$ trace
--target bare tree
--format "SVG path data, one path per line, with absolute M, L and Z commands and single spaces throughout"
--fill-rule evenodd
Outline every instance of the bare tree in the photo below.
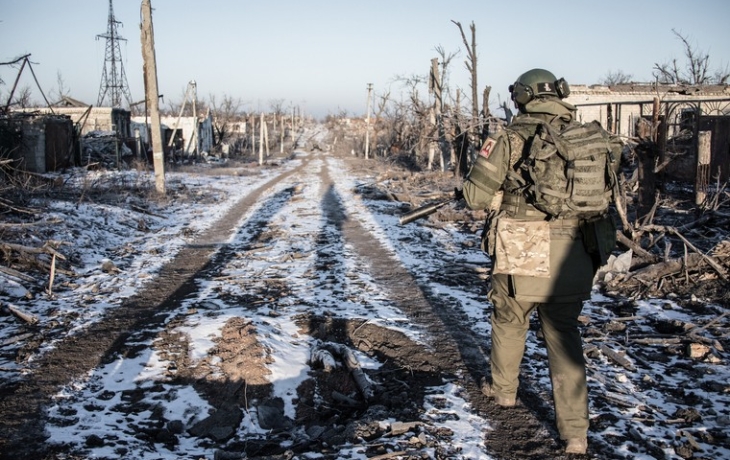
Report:
M 209 97 L 213 118 L 213 126 L 215 133 L 216 141 L 216 145 L 226 141 L 232 135 L 230 128 L 232 122 L 237 121 L 240 117 L 240 111 L 242 103 L 240 98 L 235 99 L 230 96 L 224 95 L 220 104 L 216 104 L 216 99 L 214 95 L 210 95 Z
M 284 111 L 284 103 L 285 103 L 284 99 L 271 99 L 273 100 L 269 100 L 269 105 L 271 112 L 277 116 L 283 115 Z
M 727 65 L 723 70 L 719 70 L 715 71 L 713 78 L 714 82 L 719 85 L 727 85 L 730 78 L 730 69 Z
M 710 58 L 708 53 L 697 49 L 692 45 L 687 37 L 673 29 L 672 30 L 676 37 L 680 39 L 683 45 L 686 62 L 680 64 L 676 58 L 668 63 L 654 65 L 654 76 L 658 82 L 668 84 L 702 85 L 717 84 L 725 84 L 730 76 L 727 67 L 723 70 L 716 71 L 712 76 L 710 73 Z
M 408 101 L 393 101 L 386 110 L 381 107 L 380 111 L 392 124 L 392 129 L 383 133 L 384 147 L 392 151 L 400 151 L 406 153 L 417 161 L 420 153 L 427 151 L 427 147 L 431 141 L 437 138 L 434 127 L 429 121 L 429 116 L 431 104 L 422 100 L 418 88 L 427 82 L 427 77 L 416 75 L 408 77 L 396 77 L 395 80 L 401 82 L 407 89 L 409 96 Z
M 488 98 L 490 87 L 485 90 L 484 110 L 482 114 L 484 118 L 480 118 L 480 107 L 478 93 L 476 41 L 476 28 L 474 22 L 470 23 L 471 41 L 468 41 L 466 36 L 460 23 L 452 20 L 458 27 L 464 44 L 467 50 L 467 59 L 464 64 L 470 73 L 471 81 L 471 119 L 463 126 L 456 127 L 456 162 L 454 173 L 458 176 L 465 176 L 468 168 L 468 159 L 473 148 L 479 141 L 480 134 L 478 128 L 483 122 L 485 123 L 488 116 Z
M 70 90 L 66 86 L 64 79 L 59 69 L 57 72 L 57 86 L 56 90 L 51 93 L 53 99 L 60 102 L 62 99 L 70 94 Z
M 15 96 L 11 102 L 11 105 L 16 105 L 21 108 L 25 108 L 34 107 L 31 99 L 32 95 L 32 91 L 30 86 L 26 85 L 18 89 Z
M 604 85 L 611 86 L 624 84 L 631 83 L 633 76 L 625 73 L 620 69 L 616 71 L 609 70 L 603 79 L 601 83 Z
M 467 61 L 465 61 L 465 66 L 470 73 L 471 79 L 472 116 L 475 121 L 479 118 L 479 100 L 478 95 L 477 72 L 476 36 L 475 24 L 473 22 L 470 24 L 471 38 L 471 42 L 467 41 L 466 36 L 460 23 L 452 20 L 453 23 L 458 27 L 462 37 L 462 39 L 467 50 Z
M 451 62 L 459 53 L 447 53 L 441 45 L 435 47 L 435 51 L 437 52 L 440 57 L 441 69 L 441 81 L 440 81 L 442 96 L 445 101 L 447 97 L 450 99 L 454 100 L 450 95 L 448 80 L 449 73 L 448 70 Z

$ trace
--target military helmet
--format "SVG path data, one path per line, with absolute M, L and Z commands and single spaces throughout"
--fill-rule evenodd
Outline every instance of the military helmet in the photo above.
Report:
M 536 96 L 555 96 L 562 99 L 568 96 L 570 91 L 567 83 L 564 78 L 557 79 L 554 74 L 544 69 L 535 68 L 524 73 L 518 77 L 514 84 L 509 87 L 512 100 L 519 105 L 525 105 Z

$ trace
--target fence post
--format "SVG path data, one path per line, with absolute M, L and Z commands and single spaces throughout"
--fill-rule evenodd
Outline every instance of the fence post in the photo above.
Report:
M 698 133 L 697 146 L 697 163 L 695 183 L 695 205 L 701 206 L 705 201 L 710 178 L 711 152 L 712 131 L 701 131 Z

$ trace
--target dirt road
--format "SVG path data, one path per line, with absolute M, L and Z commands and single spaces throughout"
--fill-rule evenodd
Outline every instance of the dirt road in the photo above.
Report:
M 154 458 L 300 458 L 316 453 L 322 458 L 513 458 L 556 459 L 562 457 L 548 402 L 526 383 L 517 408 L 506 410 L 493 405 L 480 393 L 478 383 L 487 372 L 488 341 L 472 331 L 470 320 L 451 299 L 429 289 L 428 277 L 445 284 L 444 267 L 460 262 L 433 260 L 434 272 L 413 273 L 383 244 L 382 237 L 358 219 L 337 179 L 346 170 L 364 176 L 373 165 L 357 159 L 332 159 L 323 154 L 305 154 L 296 168 L 286 170 L 242 199 L 210 229 L 178 253 L 153 282 L 90 327 L 59 342 L 53 349 L 37 358 L 32 374 L 2 389 L 0 409 L 0 457 L 10 459 L 130 458 L 141 451 L 135 440 Z M 271 365 L 280 358 L 260 338 L 263 325 L 273 323 L 285 327 L 284 318 L 296 325 L 296 332 L 281 335 L 323 360 L 314 362 L 289 402 L 277 394 L 271 380 Z M 488 421 L 471 447 L 482 454 L 467 453 L 440 422 L 454 416 L 434 389 L 452 383 L 463 389 L 459 394 L 474 415 Z M 110 366 L 152 353 L 164 362 L 165 376 L 154 383 L 137 383 L 123 391 L 104 383 Z M 184 332 L 193 318 L 225 318 L 225 324 L 206 357 L 195 359 L 189 352 L 194 338 Z M 166 408 L 190 385 L 211 409 L 190 419 L 172 418 Z M 365 311 L 382 304 L 398 311 L 407 327 L 420 331 L 418 340 L 396 327 L 372 319 Z M 61 390 L 84 380 L 92 399 L 49 409 Z M 460 267 L 458 281 L 476 296 L 484 296 L 485 286 L 481 272 L 467 265 Z M 48 427 L 69 427 L 82 443 L 49 437 Z M 377 368 L 360 367 L 353 359 L 355 352 L 379 361 Z M 119 435 L 94 435 L 95 423 L 113 424 Z M 252 260 L 275 260 L 264 270 L 252 268 Z M 303 224 L 309 219 L 321 219 L 314 234 Z M 255 419 L 261 430 L 246 430 L 244 425 Z M 287 416 L 286 404 L 294 404 L 295 417 Z M 96 421 L 81 413 L 105 414 Z M 330 359 L 350 365 L 331 366 Z M 320 295 L 306 292 L 316 286 Z M 435 408 L 425 415 L 424 406 Z M 253 216 L 241 218 L 255 208 Z

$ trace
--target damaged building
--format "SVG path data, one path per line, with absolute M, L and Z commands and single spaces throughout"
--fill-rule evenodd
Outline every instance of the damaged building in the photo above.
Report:
M 639 131 L 641 120 L 659 123 L 657 142 L 662 150 L 661 155 L 666 154 L 668 163 L 663 171 L 685 181 L 694 178 L 698 145 L 699 133 L 709 133 L 711 158 L 709 169 L 713 175 L 724 181 L 730 177 L 730 85 L 685 86 L 643 84 L 627 84 L 614 86 L 592 85 L 573 85 L 567 102 L 577 106 L 579 120 L 585 122 L 597 120 L 610 131 L 620 135 L 626 139 L 635 141 L 642 135 Z
M 20 164 L 21 168 L 34 172 L 54 171 L 62 167 L 75 166 L 83 164 L 100 164 L 106 167 L 118 167 L 120 162 L 130 158 L 137 152 L 137 147 L 131 135 L 131 115 L 129 111 L 121 108 L 103 107 L 93 107 L 65 96 L 51 107 L 22 108 L 11 111 L 7 117 L 12 120 L 27 120 L 19 125 L 13 122 L 23 141 L 16 154 L 22 157 Z M 71 133 L 65 142 L 74 144 L 67 149 L 73 153 L 63 158 L 59 155 L 60 134 L 51 127 L 59 124 L 61 120 L 66 120 L 69 126 L 66 130 Z M 35 134 L 38 130 L 38 126 L 45 126 L 46 136 L 41 138 Z M 34 142 L 42 142 L 45 138 L 50 145 L 30 147 Z M 39 152 L 44 149 L 48 151 L 44 164 L 42 158 Z
M 70 167 L 77 163 L 79 152 L 78 138 L 75 131 L 73 121 L 67 115 L 53 114 L 29 113 L 19 112 L 0 118 L 0 158 L 10 160 L 13 168 L 36 173 L 44 173 Z
M 207 155 L 212 151 L 214 144 L 213 119 L 209 112 L 205 117 L 196 117 L 188 116 L 184 117 L 164 116 L 160 117 L 164 150 L 167 158 L 197 158 Z M 144 117 L 133 117 L 131 129 L 134 137 L 138 137 L 143 144 L 147 146 L 151 144 L 149 133 L 149 120 Z

